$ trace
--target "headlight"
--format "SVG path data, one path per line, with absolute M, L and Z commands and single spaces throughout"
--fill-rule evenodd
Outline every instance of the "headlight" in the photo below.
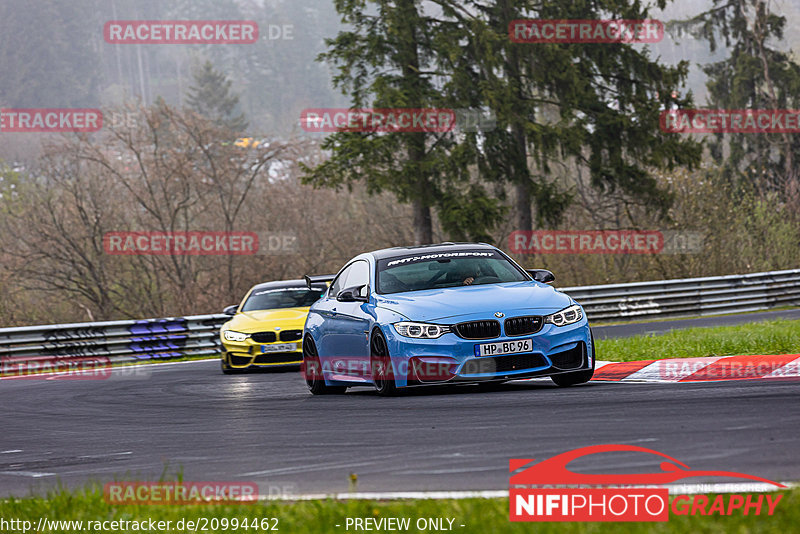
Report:
M 544 317 L 544 322 L 552 324 L 556 326 L 563 326 L 575 323 L 581 320 L 583 317 L 582 309 L 579 305 L 575 304 L 564 309 L 556 313 Z
M 445 325 L 440 325 L 412 322 L 400 322 L 392 324 L 395 329 L 401 336 L 420 339 L 434 339 L 439 337 L 446 333 L 450 332 L 450 327 Z
M 227 341 L 242 342 L 246 340 L 249 334 L 239 332 L 231 330 L 223 330 L 223 336 Z

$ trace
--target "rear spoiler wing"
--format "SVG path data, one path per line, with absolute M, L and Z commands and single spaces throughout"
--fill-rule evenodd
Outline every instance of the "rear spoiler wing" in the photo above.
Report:
M 333 274 L 331 275 L 315 275 L 317 276 L 305 275 L 304 277 L 307 286 L 310 290 L 313 284 L 325 283 L 333 281 L 337 274 Z

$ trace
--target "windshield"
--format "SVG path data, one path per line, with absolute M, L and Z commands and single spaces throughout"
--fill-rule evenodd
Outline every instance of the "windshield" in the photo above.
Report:
M 478 285 L 529 280 L 526 274 L 501 254 L 493 251 L 479 250 L 481 251 L 464 251 L 415 255 L 402 258 L 391 258 L 378 261 L 378 275 L 377 279 L 378 293 L 385 294 L 472 285 Z
M 302 307 L 308 307 L 318 300 L 325 290 L 324 288 L 290 287 L 278 288 L 256 290 L 249 296 L 241 310 L 241 311 L 247 311 Z

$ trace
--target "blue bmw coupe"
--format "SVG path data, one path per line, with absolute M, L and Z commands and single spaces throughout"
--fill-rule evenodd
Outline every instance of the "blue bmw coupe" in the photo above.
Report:
M 352 386 L 374 386 L 381 395 L 391 395 L 407 387 L 442 384 L 498 382 L 524 378 L 548 376 L 560 387 L 588 382 L 594 373 L 595 352 L 592 334 L 581 305 L 549 285 L 555 277 L 547 270 L 525 270 L 500 250 L 488 244 L 446 243 L 436 245 L 391 248 L 362 254 L 352 259 L 336 276 L 306 276 L 307 284 L 332 281 L 328 291 L 312 305 L 305 324 L 303 340 L 303 375 L 312 394 L 341 393 Z

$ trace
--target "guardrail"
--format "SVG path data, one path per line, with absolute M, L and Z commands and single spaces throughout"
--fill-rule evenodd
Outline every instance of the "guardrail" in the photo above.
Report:
M 149 360 L 170 359 L 182 357 L 198 357 L 219 354 L 221 345 L 218 336 L 220 327 L 230 316 L 218 314 L 155 319 L 80 323 L 4 328 L 0 329 L 0 360 L 10 361 L 53 360 L 65 358 L 103 358 L 115 363 Z
M 4 328 L 0 328 L 0 362 L 70 358 L 106 358 L 114 363 L 217 355 L 221 348 L 218 333 L 220 327 L 230 316 L 221 314 L 169 318 Z M 600 321 L 705 315 L 762 310 L 786 305 L 800 305 L 800 269 L 751 274 L 619 284 L 559 288 L 583 305 L 590 320 Z

